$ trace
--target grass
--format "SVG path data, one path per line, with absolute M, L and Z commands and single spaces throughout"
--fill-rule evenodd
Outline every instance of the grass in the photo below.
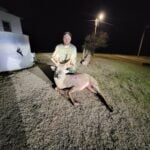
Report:
M 52 149 L 56 150 L 63 149 L 84 149 L 132 149 L 150 149 L 150 72 L 150 68 L 143 66 L 138 63 L 125 62 L 123 59 L 111 59 L 111 56 L 107 57 L 101 57 L 100 55 L 93 58 L 91 63 L 88 67 L 82 66 L 78 63 L 78 67 L 78 72 L 85 72 L 93 76 L 98 81 L 100 89 L 106 100 L 114 109 L 114 113 L 109 113 L 104 106 L 98 99 L 98 98 L 87 90 L 74 94 L 73 97 L 81 102 L 81 106 L 77 107 L 73 107 L 66 99 L 66 98 L 60 95 L 52 88 L 51 73 L 47 64 L 51 64 L 50 60 L 51 54 L 38 54 L 36 58 L 38 63 L 44 63 L 37 66 L 10 75 L 0 76 L 0 102 L 0 112 L 0 133 L 4 137 L 0 136 L 0 148 L 11 149 L 13 144 L 13 149 Z M 78 62 L 81 57 L 81 53 L 78 56 Z M 12 93 L 10 98 L 7 93 Z M 30 78 L 33 81 L 29 84 Z M 4 101 L 6 105 L 4 108 Z M 26 76 L 23 79 L 22 76 Z M 44 72 L 42 76 L 42 71 Z

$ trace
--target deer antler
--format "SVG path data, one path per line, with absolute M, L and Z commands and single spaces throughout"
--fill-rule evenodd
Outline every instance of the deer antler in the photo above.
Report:
M 66 60 L 65 64 L 66 68 L 68 68 L 72 66 L 71 60 L 69 59 L 67 60 Z
M 66 60 L 65 60 L 62 62 L 56 61 L 56 59 L 52 58 L 51 57 L 52 62 L 56 65 L 54 66 L 60 66 L 58 65 L 62 64 L 66 67 L 64 68 L 70 68 L 68 67 L 72 66 L 71 61 L 70 59 Z

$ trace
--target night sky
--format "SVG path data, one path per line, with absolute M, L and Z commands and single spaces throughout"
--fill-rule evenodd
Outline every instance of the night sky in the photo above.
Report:
M 11 13 L 16 15 L 22 18 L 22 24 L 24 33 L 30 36 L 30 40 L 32 51 L 36 52 L 53 51 L 56 45 L 62 42 L 62 35 L 64 31 L 70 31 L 73 36 L 72 42 L 76 45 L 79 51 L 81 51 L 81 47 L 84 41 L 85 36 L 93 32 L 94 32 L 94 22 L 90 20 L 94 20 L 99 12 L 104 11 L 106 15 L 105 21 L 114 25 L 100 24 L 98 30 L 107 32 L 109 35 L 108 47 L 104 49 L 99 49 L 99 52 L 115 53 L 132 54 L 137 54 L 138 48 L 142 33 L 145 27 L 149 25 L 150 26 L 150 11 L 149 7 L 148 0 L 129 0 L 131 1 L 125 0 L 58 0 L 53 1 L 51 0 L 0 0 L 0 6 L 7 9 Z M 141 52 L 142 55 L 150 55 L 150 27 L 145 30 L 146 31 Z

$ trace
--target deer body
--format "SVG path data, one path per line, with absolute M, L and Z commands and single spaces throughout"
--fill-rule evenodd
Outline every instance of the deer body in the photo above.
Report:
M 109 110 L 110 111 L 112 111 L 112 108 L 109 107 L 104 98 L 100 93 L 100 90 L 97 82 L 93 77 L 88 74 L 79 73 L 77 74 L 66 74 L 68 73 L 67 69 L 64 64 L 59 64 L 56 68 L 54 76 L 54 80 L 56 84 L 57 88 L 57 89 L 62 90 L 66 88 L 69 88 L 68 94 L 73 105 L 77 105 L 80 103 L 73 99 L 71 94 L 78 91 L 81 91 L 87 88 L 88 89 L 92 92 L 96 94 L 101 98 L 103 102 Z
M 90 80 L 90 76 L 87 74 L 65 74 L 60 77 L 59 78 L 55 77 L 54 78 L 56 84 L 59 89 L 69 88 L 70 87 L 74 87 L 78 88 L 78 91 L 80 91 L 84 89 L 89 86 L 91 82 Z

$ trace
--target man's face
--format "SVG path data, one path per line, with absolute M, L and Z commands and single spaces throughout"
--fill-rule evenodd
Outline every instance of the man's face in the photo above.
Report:
M 69 45 L 71 41 L 71 39 L 70 35 L 66 34 L 63 36 L 63 39 L 64 45 Z

